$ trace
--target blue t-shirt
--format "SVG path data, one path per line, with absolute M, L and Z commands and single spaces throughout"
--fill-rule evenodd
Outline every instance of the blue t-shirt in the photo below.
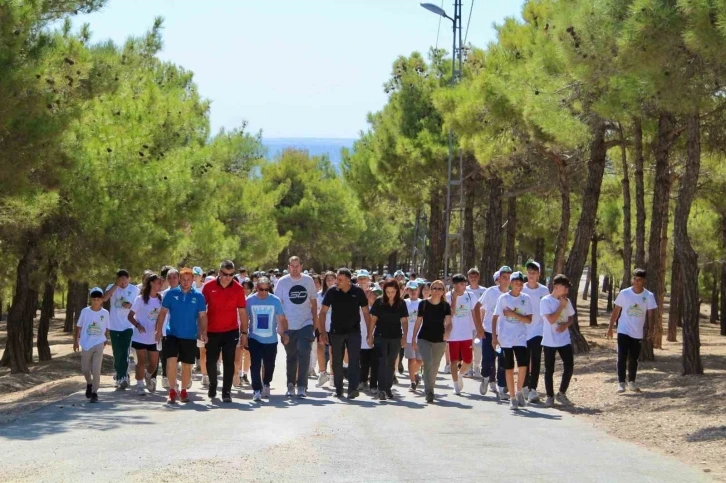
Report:
M 166 292 L 161 306 L 169 310 L 169 316 L 167 324 L 167 336 L 174 336 L 181 339 L 196 339 L 198 334 L 197 322 L 199 313 L 206 311 L 206 305 L 205 300 L 202 294 L 193 288 L 189 292 L 184 293 L 179 286 Z
M 260 299 L 256 293 L 247 298 L 247 311 L 250 319 L 249 332 L 249 336 L 259 342 L 265 344 L 278 343 L 277 332 L 277 317 L 284 314 L 283 306 L 279 298 L 269 293 L 265 299 Z

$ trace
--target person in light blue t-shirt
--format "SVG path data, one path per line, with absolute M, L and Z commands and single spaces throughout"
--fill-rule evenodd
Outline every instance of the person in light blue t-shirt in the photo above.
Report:
M 270 385 L 274 372 L 278 341 L 277 332 L 283 333 L 282 340 L 284 345 L 289 341 L 287 333 L 288 325 L 280 299 L 271 293 L 271 284 L 269 278 L 262 277 L 257 281 L 256 293 L 247 298 L 247 310 L 250 319 L 248 344 L 251 361 L 251 371 L 253 394 L 253 401 L 260 401 L 262 397 L 269 398 L 270 394 Z M 262 380 L 261 370 L 264 363 L 264 380 Z

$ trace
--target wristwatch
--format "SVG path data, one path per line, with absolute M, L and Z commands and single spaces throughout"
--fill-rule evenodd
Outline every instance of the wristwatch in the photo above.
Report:
M 248 332 L 246 331 L 241 331 L 240 334 L 243 335 L 248 335 Z

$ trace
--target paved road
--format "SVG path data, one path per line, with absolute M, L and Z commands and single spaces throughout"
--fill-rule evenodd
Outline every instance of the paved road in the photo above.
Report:
M 365 395 L 353 402 L 338 401 L 328 389 L 311 389 L 309 399 L 289 401 L 284 398 L 284 352 L 281 347 L 271 400 L 262 404 L 252 403 L 249 390 L 237 394 L 234 403 L 209 402 L 196 381 L 192 404 L 165 405 L 165 393 L 141 398 L 127 392 L 100 391 L 101 404 L 87 404 L 82 392 L 0 427 L 0 481 L 81 481 L 90 477 L 97 481 L 252 481 L 419 482 L 423 481 L 474 482 L 494 479 L 499 482 L 545 481 L 570 482 L 684 482 L 705 481 L 702 473 L 677 461 L 611 437 L 560 410 L 529 407 L 514 414 L 504 405 L 478 395 L 478 381 L 467 379 L 463 396 L 451 395 L 447 378 L 439 377 L 440 404 L 427 407 L 421 395 L 413 396 L 401 385 L 399 401 L 379 403 Z

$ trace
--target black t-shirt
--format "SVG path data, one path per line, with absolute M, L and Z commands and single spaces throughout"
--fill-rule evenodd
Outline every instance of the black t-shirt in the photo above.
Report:
M 356 332 L 360 332 L 360 311 L 361 307 L 367 307 L 368 303 L 365 293 L 359 286 L 352 285 L 348 291 L 344 292 L 337 287 L 332 287 L 327 290 L 323 300 L 322 305 L 329 307 L 331 311 L 331 322 L 330 333 L 335 334 L 347 334 Z
M 408 311 L 405 303 L 402 299 L 398 304 L 391 306 L 383 301 L 383 296 L 380 296 L 374 303 L 371 309 L 371 315 L 378 318 L 375 329 L 374 336 L 391 339 L 400 339 L 402 336 L 402 329 L 401 318 L 408 318 Z
M 448 302 L 442 299 L 438 304 L 434 304 L 427 300 L 419 302 L 418 315 L 423 318 L 421 327 L 419 331 L 418 338 L 433 343 L 444 342 L 445 322 L 445 317 L 451 314 L 451 307 Z

